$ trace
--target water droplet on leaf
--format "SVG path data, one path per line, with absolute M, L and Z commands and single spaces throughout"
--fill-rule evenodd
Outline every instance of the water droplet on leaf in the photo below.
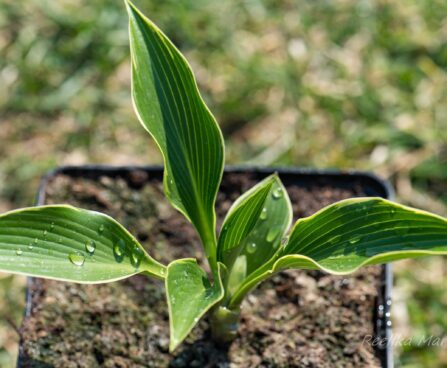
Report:
M 104 225 L 101 224 L 98 229 L 98 232 L 101 233 L 104 231 Z
M 28 249 L 31 250 L 35 247 L 33 245 L 31 242 L 28 246 Z
M 281 228 L 278 226 L 273 226 L 275 227 L 270 228 L 267 234 L 266 239 L 267 242 L 273 242 L 278 236 L 280 232 Z
M 283 195 L 283 191 L 281 187 L 279 187 L 275 189 L 272 194 L 274 199 L 280 199 Z
M 76 253 L 70 253 L 69 255 L 69 259 L 71 262 L 72 263 L 77 266 L 83 266 L 84 262 L 85 262 L 85 258 L 83 254 L 79 252 L 74 252 Z
M 85 247 L 86 251 L 91 255 L 93 255 L 96 249 L 96 243 L 92 240 L 88 240 L 87 242 L 86 240 Z
M 261 212 L 260 219 L 262 220 L 266 220 L 268 215 L 267 210 L 267 208 L 263 208 Z
M 48 233 L 48 231 L 46 230 L 43 231 L 43 236 L 46 237 Z
M 362 238 L 361 235 L 356 235 L 352 236 L 349 240 L 350 245 L 351 244 L 355 244 L 359 242 L 361 239 Z
M 249 243 L 248 245 L 247 243 L 246 249 L 247 253 L 253 254 L 256 250 L 257 246 L 256 243 Z
M 330 243 L 333 244 L 334 244 L 338 243 L 341 237 L 341 235 L 337 235 L 335 236 L 330 239 Z
M 136 246 L 133 250 L 131 256 L 131 261 L 132 265 L 136 268 L 138 268 L 144 255 L 142 250 L 138 247 Z
M 120 262 L 123 260 L 125 253 L 125 242 L 121 239 L 119 239 L 115 244 L 113 248 L 113 250 L 116 260 Z
M 53 230 L 55 226 L 55 224 L 53 221 L 50 226 L 50 229 Z
M 21 249 L 17 249 L 16 251 L 16 255 L 20 255 L 19 256 L 23 254 L 23 251 Z

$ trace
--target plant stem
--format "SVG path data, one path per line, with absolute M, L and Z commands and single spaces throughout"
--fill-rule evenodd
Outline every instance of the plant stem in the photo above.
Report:
M 211 330 L 213 339 L 221 344 L 225 344 L 230 342 L 235 339 L 239 325 L 240 313 L 240 309 L 234 310 L 230 310 L 223 306 L 219 306 L 212 310 L 210 317 Z

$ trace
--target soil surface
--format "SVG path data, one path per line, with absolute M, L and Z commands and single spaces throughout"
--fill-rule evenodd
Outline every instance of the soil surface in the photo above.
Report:
M 79 285 L 35 278 L 30 287 L 33 307 L 22 328 L 22 345 L 23 367 L 315 367 L 379 367 L 380 363 L 371 346 L 363 342 L 364 338 L 374 333 L 373 314 L 380 276 L 380 266 L 366 268 L 350 277 L 332 276 L 314 271 L 293 270 L 281 273 L 264 283 L 244 301 L 238 338 L 227 348 L 220 348 L 212 342 L 206 318 L 201 321 L 184 343 L 174 354 L 168 354 L 169 328 L 163 283 L 139 275 L 116 283 L 97 285 Z M 113 178 L 103 175 L 99 180 L 75 178 L 59 175 L 51 180 L 46 191 L 46 204 L 67 203 L 108 213 L 129 229 L 155 258 L 166 263 L 181 257 L 196 257 L 204 264 L 201 246 L 191 225 L 169 205 L 164 196 L 159 176 L 140 171 L 135 171 L 124 178 Z M 336 187 L 324 182 L 296 185 L 285 182 L 292 201 L 295 219 L 310 215 L 322 207 L 340 199 L 366 195 L 360 184 L 354 182 L 351 187 Z M 217 202 L 217 211 L 219 224 L 233 201 L 256 182 L 254 175 L 225 174 Z

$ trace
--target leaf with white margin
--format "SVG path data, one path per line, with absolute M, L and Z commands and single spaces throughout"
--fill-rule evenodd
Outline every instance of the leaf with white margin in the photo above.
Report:
M 218 263 L 219 271 L 219 279 L 215 281 L 212 286 L 204 270 L 198 265 L 196 260 L 191 258 L 175 260 L 169 264 L 167 268 L 167 275 L 165 281 L 170 321 L 170 351 L 175 350 L 187 336 L 192 329 L 206 312 L 223 298 L 224 291 L 221 279 L 222 264 Z
M 165 165 L 164 178 L 164 187 L 166 195 L 175 208 L 179 210 L 194 225 L 198 232 L 213 270 L 217 270 L 216 252 L 215 215 L 214 204 L 223 173 L 224 161 L 224 146 L 222 134 L 216 121 L 201 97 L 192 71 L 186 59 L 160 29 L 146 17 L 131 3 L 131 2 L 126 1 L 129 17 L 129 23 L 132 69 L 132 94 L 135 109 L 141 123 L 155 140 L 163 156 Z
M 320 270 L 333 274 L 349 274 L 364 266 L 430 255 L 447 255 L 447 219 L 421 210 L 405 206 L 380 198 L 369 197 L 343 200 L 327 207 L 309 217 L 298 220 L 291 232 L 288 242 L 277 256 L 246 279 L 232 297 L 229 306 L 233 308 L 238 306 L 246 294 L 258 284 L 276 272 L 292 268 Z
M 157 278 L 164 279 L 165 267 L 150 257 L 140 244 L 125 228 L 112 218 L 102 213 L 77 208 L 65 205 L 51 205 L 20 209 L 0 215 L 0 271 L 80 283 L 100 283 L 109 282 L 121 279 L 140 273 L 146 273 Z

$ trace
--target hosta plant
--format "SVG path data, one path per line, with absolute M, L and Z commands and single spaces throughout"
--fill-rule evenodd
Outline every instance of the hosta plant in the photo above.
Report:
M 224 167 L 224 143 L 218 124 L 200 96 L 191 68 L 184 57 L 165 35 L 132 4 L 128 2 L 132 73 L 132 93 L 135 110 L 141 123 L 154 139 L 164 157 L 164 188 L 168 201 L 192 223 L 200 237 L 211 272 L 207 273 L 192 258 L 173 260 L 168 266 L 157 262 L 126 229 L 107 215 L 64 205 L 41 206 L 16 210 L 0 215 L 0 269 L 4 271 L 79 283 L 98 283 L 111 282 L 140 273 L 165 281 L 171 331 L 170 348 L 175 349 L 204 315 L 208 313 L 213 336 L 217 341 L 228 342 L 236 336 L 241 302 L 258 284 L 280 271 L 294 268 L 320 270 L 334 274 L 349 274 L 363 266 L 428 255 L 447 253 L 447 220 L 439 216 L 404 206 L 379 198 L 359 198 L 344 200 L 326 207 L 308 218 L 299 219 L 291 228 L 292 210 L 288 195 L 277 174 L 269 176 L 245 193 L 232 206 L 225 217 L 220 233 L 216 232 L 215 202 Z

